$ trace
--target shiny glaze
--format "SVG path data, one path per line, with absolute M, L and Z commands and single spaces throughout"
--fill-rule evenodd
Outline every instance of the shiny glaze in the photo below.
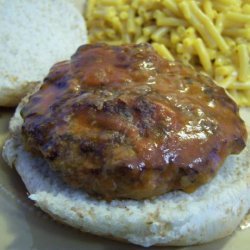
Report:
M 62 175 L 65 181 L 76 187 L 83 187 L 87 192 L 101 195 L 106 199 L 119 198 L 130 198 L 139 199 L 146 198 L 176 189 L 181 189 L 188 192 L 195 190 L 198 186 L 208 181 L 217 171 L 228 154 L 240 152 L 245 147 L 246 131 L 244 124 L 238 115 L 238 109 L 235 103 L 226 95 L 224 90 L 216 85 L 210 78 L 178 62 L 169 62 L 157 55 L 148 44 L 130 45 L 118 47 L 100 44 L 81 46 L 70 60 L 55 65 L 45 79 L 41 89 L 30 98 L 29 102 L 21 112 L 24 119 L 23 131 L 28 149 L 37 152 L 47 159 L 52 167 Z M 36 150 L 28 145 L 36 145 Z M 73 153 L 67 152 L 68 146 Z

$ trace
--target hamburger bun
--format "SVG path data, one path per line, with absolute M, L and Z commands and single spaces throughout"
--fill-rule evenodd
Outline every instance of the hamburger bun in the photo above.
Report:
M 249 158 L 250 140 L 248 139 L 246 148 L 239 155 L 229 156 L 213 180 L 197 189 L 194 193 L 190 194 L 179 191 L 174 191 L 158 197 L 141 201 L 129 200 L 114 200 L 110 202 L 93 198 L 83 191 L 71 188 L 62 182 L 56 174 L 52 172 L 43 159 L 32 155 L 25 150 L 21 137 L 21 128 L 23 121 L 20 115 L 20 110 L 29 97 L 25 97 L 18 107 L 15 114 L 10 123 L 11 138 L 5 144 L 3 151 L 3 156 L 8 165 L 15 167 L 29 191 L 29 198 L 33 200 L 36 205 L 56 219 L 62 222 L 89 233 L 126 241 L 146 247 L 153 245 L 164 245 L 179 246 L 206 243 L 231 234 L 238 226 L 250 208 L 250 162 Z M 246 118 L 250 110 L 245 110 Z
M 79 45 L 87 41 L 87 34 L 84 20 L 80 13 L 72 4 L 62 0 L 47 1 L 37 0 L 14 0 L 10 1 L 6 0 L 0 0 L 0 49 L 1 53 L 0 70 L 0 106 L 15 106 L 28 91 L 33 86 L 44 79 L 50 68 L 55 62 L 64 60 L 69 58 Z

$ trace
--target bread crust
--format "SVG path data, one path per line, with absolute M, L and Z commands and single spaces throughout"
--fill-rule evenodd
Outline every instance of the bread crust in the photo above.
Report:
M 141 201 L 123 200 L 115 200 L 111 202 L 96 199 L 79 190 L 74 190 L 66 185 L 49 169 L 44 160 L 33 156 L 24 149 L 20 135 L 22 119 L 19 113 L 22 104 L 20 104 L 10 124 L 11 138 L 6 142 L 3 152 L 4 159 L 10 166 L 14 166 L 22 178 L 30 194 L 29 198 L 33 200 L 36 205 L 56 219 L 67 224 L 89 233 L 126 241 L 146 247 L 153 245 L 163 245 L 180 246 L 204 243 L 227 236 L 235 230 L 250 208 L 250 178 L 249 159 L 250 143 L 248 138 L 246 149 L 239 155 L 229 157 L 215 178 L 209 183 L 201 187 L 195 192 L 191 194 L 180 192 L 172 192 L 153 199 Z

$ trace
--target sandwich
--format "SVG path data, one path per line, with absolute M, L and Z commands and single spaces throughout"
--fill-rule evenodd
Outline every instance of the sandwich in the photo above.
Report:
M 29 197 L 39 207 L 57 220 L 89 233 L 124 241 L 143 246 L 162 245 L 183 246 L 208 242 L 229 235 L 235 230 L 250 208 L 250 190 L 249 143 L 246 126 L 240 117 L 237 105 L 210 77 L 177 61 L 168 61 L 159 56 L 149 44 L 114 46 L 103 44 L 81 45 L 71 59 L 54 65 L 41 85 L 21 101 L 10 123 L 11 136 L 4 146 L 3 157 L 8 164 L 16 168 L 29 192 Z

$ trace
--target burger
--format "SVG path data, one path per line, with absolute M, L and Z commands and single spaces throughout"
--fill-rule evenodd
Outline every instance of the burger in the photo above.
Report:
M 249 146 L 246 127 L 239 115 L 239 109 L 233 100 L 211 78 L 189 66 L 176 61 L 168 61 L 160 57 L 149 44 L 110 46 L 104 44 L 82 45 L 69 60 L 55 64 L 43 82 L 34 92 L 23 99 L 10 123 L 11 138 L 5 143 L 3 155 L 7 163 L 16 168 L 29 192 L 29 197 L 36 205 L 56 219 L 86 232 L 129 242 L 142 246 L 161 245 L 188 245 L 204 243 L 226 236 L 234 231 L 250 208 L 250 174 L 248 154 Z

